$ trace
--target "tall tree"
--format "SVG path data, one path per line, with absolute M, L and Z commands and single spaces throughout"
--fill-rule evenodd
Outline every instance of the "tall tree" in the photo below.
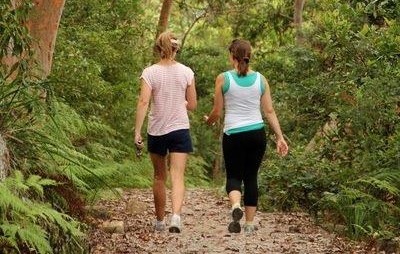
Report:
M 31 10 L 30 10 L 25 24 L 28 29 L 29 33 L 32 38 L 32 45 L 30 45 L 33 52 L 32 67 L 35 67 L 35 73 L 40 78 L 44 78 L 49 75 L 51 68 L 57 32 L 65 2 L 65 0 L 36 0 Z M 10 52 L 1 62 L 10 68 L 10 67 L 19 60 Z M 16 0 L 12 1 L 13 8 L 18 8 L 21 1 Z M 12 51 L 13 44 L 11 40 L 10 47 L 10 51 Z
M 49 75 L 51 68 L 57 31 L 61 17 L 65 2 L 65 0 L 35 0 L 33 6 L 29 11 L 28 15 L 24 23 L 25 24 L 32 39 L 30 47 L 32 49 L 33 55 L 32 59 L 29 59 L 31 64 L 29 69 L 33 69 L 33 74 L 40 79 L 45 78 Z M 7 72 L 10 72 L 13 65 L 26 55 L 24 52 L 17 53 L 13 52 L 15 49 L 15 41 L 13 37 L 10 37 L 6 55 L 1 60 L 1 62 Z M 8 155 L 8 151 L 5 139 L 0 135 L 0 180 L 5 178 L 9 170 Z M 12 0 L 10 8 L 15 10 L 21 6 L 22 2 L 21 0 Z M 14 79 L 17 73 L 14 73 L 8 77 Z M 42 92 L 41 97 L 45 97 L 45 92 Z
M 36 0 L 35 5 L 31 12 L 27 21 L 27 26 L 30 34 L 34 39 L 33 43 L 34 53 L 34 58 L 38 63 L 42 78 L 47 77 L 50 73 L 56 38 L 58 28 L 64 6 L 66 0 Z
M 4 139 L 0 133 L 0 181 L 4 180 L 7 175 L 9 168 L 9 153 L 7 148 L 6 143 Z
M 156 39 L 157 39 L 159 35 L 167 29 L 169 17 L 171 12 L 173 0 L 164 0 L 162 4 L 158 23 L 156 33 Z M 156 50 L 155 46 L 153 52 L 155 56 L 156 54 Z
M 300 45 L 304 43 L 304 37 L 302 31 L 302 20 L 303 22 L 302 16 L 305 0 L 295 0 L 294 9 L 294 15 L 293 19 L 295 21 L 293 22 L 296 32 L 296 42 L 299 46 Z

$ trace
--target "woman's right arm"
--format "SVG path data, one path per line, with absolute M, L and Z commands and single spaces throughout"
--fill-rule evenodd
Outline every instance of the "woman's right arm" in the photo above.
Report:
M 141 79 L 141 89 L 137 105 L 136 114 L 136 116 L 134 134 L 135 135 L 134 140 L 135 144 L 140 147 L 143 147 L 144 145 L 142 141 L 141 131 L 144 120 L 146 116 L 149 104 L 151 97 L 151 89 L 144 79 Z
M 214 101 L 213 108 L 209 115 L 205 117 L 206 122 L 208 125 L 212 125 L 214 123 L 221 117 L 223 109 L 224 100 L 222 90 L 223 85 L 225 81 L 223 74 L 220 74 L 216 79 L 215 84 Z

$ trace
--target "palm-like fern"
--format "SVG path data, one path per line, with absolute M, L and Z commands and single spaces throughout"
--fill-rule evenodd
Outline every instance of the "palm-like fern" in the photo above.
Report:
M 81 225 L 69 216 L 53 209 L 50 204 L 37 200 L 44 197 L 43 188 L 56 185 L 55 181 L 49 179 L 45 179 L 37 175 L 31 175 L 26 179 L 20 171 L 15 171 L 13 175 L 5 180 L 0 186 L 0 219 L 1 223 L 0 228 L 0 248 L 9 251 L 22 249 L 26 246 L 40 253 L 53 253 L 51 244 L 49 240 L 49 235 L 53 232 L 59 232 L 75 239 L 75 242 L 80 242 L 79 238 L 82 237 Z
M 349 234 L 357 238 L 366 234 L 372 235 L 377 233 L 382 234 L 380 237 L 386 236 L 391 232 L 399 231 L 393 227 L 400 216 L 400 172 L 397 170 L 386 170 L 377 174 L 365 176 L 352 182 L 347 186 L 342 186 L 341 190 L 337 193 L 326 193 L 322 201 L 323 205 L 336 213 L 340 216 L 347 227 Z M 381 229 L 387 229 L 384 231 Z

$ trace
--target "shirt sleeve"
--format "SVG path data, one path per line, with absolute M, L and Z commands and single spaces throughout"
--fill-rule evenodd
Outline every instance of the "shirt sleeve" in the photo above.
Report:
M 140 77 L 140 79 L 143 79 L 148 86 L 152 89 L 151 78 L 150 72 L 151 73 L 149 68 L 145 68 L 142 73 Z
M 191 85 L 194 78 L 194 73 L 191 68 L 187 67 L 186 68 L 185 74 L 188 86 L 190 86 Z

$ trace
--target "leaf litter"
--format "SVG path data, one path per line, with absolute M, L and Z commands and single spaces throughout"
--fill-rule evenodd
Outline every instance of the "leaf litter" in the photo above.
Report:
M 376 253 L 367 250 L 363 244 L 357 244 L 327 231 L 314 224 L 308 215 L 304 213 L 289 213 L 275 212 L 271 213 L 257 212 L 255 221 L 257 228 L 254 234 L 248 235 L 242 233 L 234 234 L 228 233 L 227 226 L 230 221 L 228 199 L 219 195 L 212 189 L 187 189 L 182 215 L 183 229 L 181 234 L 175 234 L 166 232 L 154 232 L 154 207 L 151 189 L 130 189 L 124 191 L 120 198 L 111 200 L 100 200 L 96 206 L 99 210 L 106 210 L 109 216 L 89 217 L 91 231 L 89 233 L 90 253 L 94 254 L 145 253 L 183 253 L 187 254 L 230 253 L 268 254 L 283 253 L 297 254 L 330 253 L 350 253 L 354 254 L 365 253 Z M 124 233 L 117 233 L 101 228 L 105 221 L 123 221 Z M 171 216 L 170 197 L 170 192 L 168 192 L 166 212 L 167 227 Z

